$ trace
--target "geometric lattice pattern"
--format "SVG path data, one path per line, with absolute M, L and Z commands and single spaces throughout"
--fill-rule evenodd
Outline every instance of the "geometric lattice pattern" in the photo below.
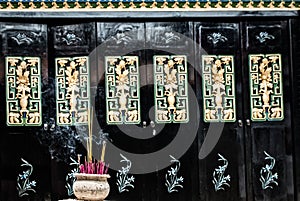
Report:
M 56 75 L 56 101 L 57 123 L 59 125 L 68 125 L 83 124 L 87 124 L 88 120 L 88 111 L 90 104 L 90 89 L 89 68 L 88 57 L 82 56 L 80 57 L 71 57 L 57 58 L 55 59 Z
M 107 124 L 136 124 L 140 123 L 140 92 L 139 69 L 138 56 L 107 56 L 105 57 L 105 61 L 106 97 L 106 120 Z
M 250 91 L 251 113 L 251 117 L 252 121 L 279 121 L 284 119 L 283 95 L 282 80 L 282 75 L 281 54 L 266 54 L 268 55 L 260 54 L 255 54 L 249 55 Z
M 18 126 L 22 125 L 29 126 L 36 126 L 41 125 L 42 114 L 41 107 L 42 109 L 41 100 L 41 63 L 39 57 L 13 57 L 9 56 L 5 58 L 6 76 L 6 99 L 7 121 L 7 126 Z
M 154 64 L 154 84 L 155 106 L 155 119 L 157 123 L 169 123 L 173 122 L 178 123 L 185 123 L 189 121 L 188 94 L 188 86 L 187 63 L 186 56 L 180 55 L 175 55 L 167 56 L 162 55 L 158 56 L 154 56 L 153 62 Z
M 215 55 L 202 55 L 202 72 L 203 94 L 203 100 L 204 122 L 234 122 L 236 119 L 235 88 L 234 63 L 233 56 Z

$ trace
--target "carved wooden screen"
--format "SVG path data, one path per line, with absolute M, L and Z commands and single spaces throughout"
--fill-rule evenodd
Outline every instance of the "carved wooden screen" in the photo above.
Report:
M 183 123 L 188 122 L 188 100 L 187 65 L 186 56 L 178 55 L 174 55 L 172 56 L 154 56 L 154 74 L 155 91 L 154 89 L 155 97 L 155 119 L 157 123 L 178 122 Z
M 266 54 L 268 55 L 260 54 L 254 55 L 249 55 L 250 88 L 251 116 L 252 121 L 275 121 L 282 120 L 284 117 L 283 99 L 282 86 L 282 77 L 281 54 Z
M 140 123 L 140 96 L 139 91 L 140 87 L 139 80 L 139 65 L 137 56 L 107 56 L 105 59 L 106 68 L 105 73 L 106 71 L 106 109 L 107 115 L 106 120 L 108 124 L 136 124 Z
M 5 61 L 6 71 L 6 96 L 7 108 L 6 106 L 7 114 L 7 125 L 11 126 L 14 125 L 41 125 L 41 103 L 41 63 L 39 57 L 11 57 L 7 56 Z
M 212 122 L 216 121 L 225 122 L 233 122 L 236 120 L 235 97 L 235 84 L 234 69 L 233 56 L 210 55 L 202 56 L 202 64 L 203 96 L 204 118 L 204 122 Z
M 55 58 L 56 70 L 56 96 L 57 118 L 57 123 L 60 125 L 68 125 L 83 124 L 87 123 L 88 119 L 88 109 L 90 105 L 90 93 L 89 68 L 88 57 L 67 57 L 63 58 Z

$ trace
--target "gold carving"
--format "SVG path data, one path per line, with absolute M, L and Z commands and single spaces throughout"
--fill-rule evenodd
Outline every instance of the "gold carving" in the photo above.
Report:
M 155 96 L 156 120 L 158 123 L 177 122 L 188 122 L 188 111 L 187 88 L 186 89 L 187 81 L 187 75 L 186 56 L 172 56 L 154 56 L 155 67 L 154 65 L 155 73 Z
M 185 9 L 189 9 L 190 8 L 190 4 L 187 0 L 186 2 L 182 7 Z
M 233 56 L 228 56 L 206 55 L 202 57 L 203 87 L 203 91 L 204 117 L 205 115 L 204 121 L 207 122 L 217 121 L 226 122 L 226 121 L 231 122 L 235 121 L 235 98 L 234 73 Z
M 292 0 L 290 4 L 287 6 L 290 8 L 295 8 L 295 2 L 296 1 Z
M 146 4 L 143 0 L 142 3 L 140 5 L 141 8 L 146 8 L 147 6 L 147 2 Z M 155 3 L 156 3 L 156 2 L 155 1 Z
M 274 4 L 275 6 L 275 4 L 274 0 L 271 0 L 268 6 L 268 8 L 275 8 Z
M 34 3 L 35 2 L 30 1 L 32 2 L 29 2 L 29 9 L 35 9 L 36 7 Z
M 234 8 L 232 6 L 232 2 L 233 1 L 229 0 L 225 7 L 228 8 Z
M 154 9 L 152 8 L 157 8 L 157 2 L 153 2 L 150 7 L 150 8 Z
M 93 7 L 89 1 L 88 0 L 85 4 L 85 9 L 89 9 L 93 8 Z
M 264 2 L 261 0 L 259 4 L 256 6 L 259 8 L 266 8 L 264 6 Z
M 104 6 L 100 3 L 102 2 L 98 2 L 96 3 L 97 7 L 95 8 L 100 9 L 104 8 Z
M 197 0 L 193 7 L 194 8 L 198 9 L 201 8 L 200 4 L 201 3 Z
M 49 9 L 47 5 L 43 0 L 40 2 L 35 2 L 32 0 L 29 2 L 22 2 L 22 0 L 16 1 L 12 4 L 10 0 L 8 2 L 2 1 L 0 4 L 0 9 L 4 9 L 8 10 L 12 9 L 27 10 L 34 10 L 55 9 L 59 9 L 59 11 L 63 11 L 67 9 L 78 9 L 82 8 L 89 9 L 109 9 L 118 8 L 118 11 L 123 10 L 130 10 L 134 9 L 139 10 L 158 8 L 162 9 L 179 10 L 183 10 L 192 8 L 199 9 L 205 12 L 205 9 L 220 9 L 224 10 L 239 9 L 252 9 L 257 10 L 264 9 L 287 8 L 295 9 L 299 10 L 300 6 L 297 1 L 293 0 L 289 2 L 282 0 L 279 4 L 274 0 L 260 0 L 259 2 L 251 0 L 247 2 L 240 0 L 236 1 L 236 3 L 231 0 L 224 1 L 220 0 L 215 1 L 209 0 L 200 3 L 198 0 L 194 3 L 186 1 L 184 2 L 179 2 L 175 0 L 170 4 L 170 2 L 165 0 L 162 4 L 158 1 L 154 1 L 150 2 L 149 7 L 145 1 L 140 2 L 134 1 L 128 1 L 124 4 L 122 0 L 113 2 L 111 0 L 102 2 L 100 1 L 87 1 L 80 3 L 76 0 L 72 1 L 65 0 L 62 2 L 56 3 L 56 0 L 48 2 L 53 4 Z M 160 6 L 158 6 L 158 2 Z
M 258 121 L 273 120 L 283 120 L 283 104 L 282 87 L 281 56 L 278 54 L 271 55 L 249 55 L 250 63 L 250 72 L 251 102 L 252 116 L 252 120 Z
M 78 1 L 77 0 L 74 4 L 74 8 L 76 9 L 80 9 L 82 7 Z
M 179 8 L 178 4 L 179 6 L 179 4 L 176 0 L 172 6 L 172 8 Z
M 121 0 L 118 4 L 118 9 L 122 9 L 126 8 L 126 7 Z
M 41 7 L 39 8 L 43 9 L 47 9 L 48 7 L 44 1 L 43 1 L 40 3 Z
M 211 5 L 210 7 L 211 3 L 209 0 L 207 0 L 206 5 L 205 3 L 204 8 L 211 8 Z
M 134 2 L 131 1 L 129 5 L 131 6 L 128 8 L 135 9 L 136 7 L 134 3 Z
M 71 7 L 69 6 L 67 1 L 66 1 L 64 2 L 63 3 L 63 8 L 65 9 L 69 9 Z
M 52 9 L 58 9 L 59 7 L 55 1 L 53 1 L 52 4 Z
M 111 1 L 110 0 L 107 4 L 107 6 L 108 4 L 107 9 L 111 9 L 115 8 L 115 7 Z
M 40 85 L 40 61 L 38 57 L 7 57 L 6 62 L 7 74 L 6 72 L 7 80 L 7 103 L 8 125 L 40 125 L 41 121 L 40 117 L 41 115 L 41 108 Z M 16 102 L 17 98 L 19 101 Z
M 56 80 L 57 84 L 56 88 L 57 92 L 56 102 L 57 106 L 57 118 L 58 124 L 63 125 L 74 125 L 78 123 L 86 124 L 87 122 L 89 102 L 89 76 L 88 57 L 76 57 L 72 58 L 56 58 Z
M 25 8 L 25 7 L 22 2 L 18 2 L 18 9 L 20 9 L 21 10 Z
M 254 2 L 251 0 L 250 1 L 247 5 L 247 8 L 255 8 L 253 6 Z
M 280 8 L 285 8 L 285 2 L 286 1 L 282 0 L 280 4 L 277 6 Z
M 161 8 L 165 8 L 163 9 L 168 8 L 168 2 L 166 1 L 165 0 L 161 7 Z
M 222 2 L 219 0 L 218 0 L 217 5 L 216 3 L 215 8 L 222 8 Z
M 239 0 L 238 4 L 237 2 L 236 8 L 243 8 L 243 1 Z
M 107 91 L 106 93 L 107 115 L 107 123 L 111 124 L 134 123 L 140 123 L 139 104 L 139 85 L 138 62 L 138 58 L 134 56 L 125 56 L 123 57 L 106 57 L 106 87 Z

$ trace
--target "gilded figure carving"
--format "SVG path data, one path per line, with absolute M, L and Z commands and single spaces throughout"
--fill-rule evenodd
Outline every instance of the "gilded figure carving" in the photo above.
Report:
M 202 58 L 202 78 L 203 86 L 204 122 L 212 122 L 216 121 L 225 122 L 234 122 L 236 118 L 235 102 L 234 69 L 234 65 L 233 56 L 215 55 L 203 55 Z
M 251 117 L 253 121 L 263 121 L 270 120 L 268 121 L 281 120 L 284 118 L 283 111 L 283 104 L 282 83 L 282 79 L 281 54 L 270 54 L 266 55 L 260 54 L 258 55 L 249 55 L 250 81 L 250 88 L 252 117 Z
M 65 58 L 56 58 L 56 93 L 57 117 L 57 121 L 59 125 L 65 125 L 86 124 L 87 122 L 88 113 L 87 111 L 90 103 L 89 96 L 90 91 L 89 82 L 89 70 L 88 57 L 74 57 L 72 58 L 69 57 Z
M 18 125 L 33 126 L 37 126 L 41 124 L 41 94 L 40 89 L 41 85 L 40 70 L 40 58 L 36 57 L 6 57 L 6 76 L 7 90 L 6 88 L 7 96 L 7 125 L 10 126 Z
M 186 56 L 175 55 L 173 56 L 154 56 L 155 90 L 155 114 L 156 122 L 160 123 L 181 122 L 183 123 L 188 122 L 188 108 L 187 85 L 187 65 Z
M 139 85 L 139 74 L 138 57 L 134 56 L 125 56 L 121 57 L 115 56 L 106 57 L 106 96 L 107 118 L 107 124 L 138 124 L 140 121 L 140 108 Z

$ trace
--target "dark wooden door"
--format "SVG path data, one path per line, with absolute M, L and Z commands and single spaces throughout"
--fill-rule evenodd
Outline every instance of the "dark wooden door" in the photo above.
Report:
M 188 95 L 193 94 L 194 86 L 194 71 L 188 62 L 193 57 L 192 30 L 192 23 L 183 22 L 179 23 L 169 23 L 149 22 L 145 23 L 98 23 L 98 45 L 97 49 L 98 65 L 100 70 L 99 77 L 97 106 L 99 106 L 99 118 L 100 124 L 104 131 L 109 133 L 112 142 L 107 147 L 107 158 L 116 160 L 107 162 L 114 165 L 111 171 L 111 191 L 109 199 L 122 200 L 174 200 L 178 199 L 187 200 L 197 200 L 198 184 L 197 161 L 197 147 L 194 141 L 198 124 L 197 117 L 198 111 L 194 112 L 194 116 L 187 116 L 193 109 L 187 102 Z M 178 98 L 174 107 L 168 103 L 165 92 L 160 93 L 161 97 L 156 96 L 156 91 L 165 89 L 163 84 L 158 88 L 156 76 L 162 76 L 163 71 L 157 72 L 157 68 L 171 64 L 173 69 L 173 61 L 175 70 L 181 72 L 182 80 L 177 80 L 181 83 L 180 102 Z M 125 74 L 124 70 L 117 72 L 122 63 L 126 65 L 122 67 L 127 70 L 139 80 L 137 88 L 130 86 L 125 90 L 130 98 L 126 104 L 128 111 L 123 108 L 121 100 L 122 90 L 114 89 L 114 85 L 111 80 L 116 80 L 117 86 L 122 88 L 120 78 L 121 74 Z M 120 172 L 124 166 L 120 153 L 130 161 L 131 169 L 127 176 L 136 178 L 132 183 L 135 188 L 127 187 L 127 191 L 122 192 L 118 184 Z M 139 110 L 137 119 L 130 119 L 129 115 L 132 110 Z M 163 118 L 162 113 L 158 114 L 158 110 L 167 113 Z M 119 109 L 114 109 L 114 104 L 119 105 Z M 140 105 L 136 108 L 132 101 Z M 186 131 L 192 131 L 194 127 L 194 133 L 190 134 Z M 137 90 L 138 97 L 132 91 Z M 191 145 L 191 149 L 182 157 Z M 177 169 L 176 174 L 170 168 Z M 129 76 L 129 83 L 134 80 Z M 112 69 L 116 69 L 115 76 Z M 178 116 L 182 112 L 182 119 Z M 197 104 L 196 97 L 193 102 Z M 113 112 L 117 117 L 113 118 Z M 119 150 L 115 151 L 115 145 Z M 166 185 L 167 179 L 170 184 Z M 181 60 L 176 62 L 176 58 Z M 175 115 L 175 106 L 177 110 Z M 130 63 L 134 58 L 134 62 Z
M 240 56 L 241 56 L 239 39 L 240 35 L 240 30 L 239 23 L 198 23 L 195 25 L 196 39 L 199 44 L 197 47 L 198 55 L 197 60 L 198 68 L 197 89 L 202 111 L 201 118 L 202 125 L 199 131 L 199 156 L 200 196 L 201 200 L 246 200 L 246 190 L 244 187 L 246 182 L 244 156 L 244 129 L 240 122 L 243 117 L 242 81 L 242 72 Z
M 156 185 L 149 184 L 149 188 L 154 189 L 157 196 L 156 200 L 162 201 L 167 200 L 189 200 L 191 201 L 198 200 L 197 145 L 196 135 L 199 124 L 199 119 L 198 104 L 195 94 L 194 63 L 195 65 L 193 34 L 193 22 L 153 22 L 151 23 L 146 23 L 146 34 L 147 78 L 149 87 L 149 91 L 152 95 L 148 107 L 149 118 L 148 122 L 154 122 L 153 131 L 156 131 L 152 140 L 157 153 L 157 157 L 156 161 L 157 165 L 157 171 L 152 174 L 152 178 L 156 178 Z M 170 89 L 166 88 L 169 84 L 168 80 L 161 81 L 162 67 L 163 67 L 166 79 L 169 75 L 166 66 L 173 62 L 176 63 L 177 59 L 183 59 L 182 63 L 182 67 L 175 65 L 176 73 L 181 73 L 177 80 L 174 91 L 179 90 L 176 94 L 175 109 L 168 112 L 168 115 L 171 114 L 171 118 L 162 119 L 159 112 L 166 111 L 171 106 L 168 98 L 164 103 L 164 98 Z M 178 115 L 181 111 L 185 111 L 186 118 L 179 119 Z
M 200 132 L 199 144 L 200 148 L 200 165 L 199 169 L 200 183 L 200 200 L 293 200 L 293 180 L 288 178 L 293 178 L 290 107 L 289 82 L 289 44 L 287 39 L 288 27 L 286 21 L 272 22 L 208 23 L 199 23 L 195 26 L 196 38 L 199 42 L 199 62 L 201 76 L 197 79 L 198 96 L 203 104 L 203 116 L 201 120 L 203 128 Z M 228 115 L 229 109 L 233 109 L 233 116 Z
M 97 23 L 97 45 L 96 52 L 98 65 L 97 86 L 97 94 L 95 104 L 99 125 L 104 132 L 109 134 L 109 140 L 106 150 L 106 162 L 110 164 L 110 168 L 109 173 L 112 177 L 109 181 L 111 189 L 108 199 L 115 200 L 150 200 L 154 194 L 148 194 L 146 176 L 141 174 L 131 174 L 132 169 L 140 169 L 137 159 L 131 156 L 146 153 L 148 145 L 146 141 L 139 139 L 140 135 L 149 135 L 143 129 L 142 123 L 145 119 L 146 115 L 145 111 L 148 103 L 147 97 L 140 94 L 147 93 L 147 80 L 143 79 L 146 73 L 145 46 L 145 37 L 144 39 L 145 30 L 144 23 L 112 23 Z M 121 90 L 115 86 L 122 87 L 126 85 L 128 87 Z M 121 174 L 123 168 L 129 170 Z M 137 116 L 130 118 L 130 114 Z M 128 185 L 124 184 L 129 181 Z M 125 112 L 125 107 L 128 108 Z
M 0 73 L 1 85 L 1 102 L 0 117 L 1 121 L 0 125 L 1 131 L 1 153 L 0 160 L 1 174 L 0 178 L 1 182 L 1 200 L 39 200 L 48 197 L 48 192 L 50 192 L 49 184 L 51 180 L 49 173 L 50 171 L 50 157 L 44 152 L 44 148 L 40 145 L 35 135 L 36 132 L 40 129 L 40 125 L 42 121 L 42 109 L 46 109 L 42 107 L 42 87 L 47 76 L 48 65 L 47 56 L 48 49 L 47 44 L 47 26 L 43 24 L 7 23 L 0 23 L 1 45 Z M 35 186 L 31 186 L 36 192 L 31 191 L 27 196 L 22 188 L 17 188 L 18 183 L 22 186 L 24 182 L 19 175 L 23 175 L 26 170 L 27 172 L 29 166 L 21 167 L 25 163 L 21 159 L 25 160 L 32 165 L 33 170 L 29 180 L 37 182 Z M 16 180 L 19 176 L 19 181 Z
M 70 180 L 66 180 L 66 175 L 74 169 L 74 165 L 69 165 L 73 160 L 77 160 L 77 155 L 74 154 L 75 152 L 82 155 L 86 155 L 86 150 L 84 146 L 85 139 L 81 132 L 77 132 L 81 124 L 87 124 L 87 111 L 92 97 L 95 92 L 91 86 L 95 86 L 96 67 L 96 60 L 92 53 L 96 47 L 96 27 L 94 22 L 89 23 L 73 24 L 66 21 L 62 21 L 58 23 L 54 23 L 49 26 L 49 75 L 48 82 L 44 94 L 45 99 L 44 101 L 47 113 L 45 115 L 44 122 L 48 126 L 44 128 L 45 132 L 43 135 L 50 139 L 44 139 L 44 143 L 48 146 L 53 159 L 51 165 L 51 184 L 52 200 L 58 200 L 72 196 L 72 184 Z M 72 90 L 72 86 L 76 86 L 76 90 Z M 76 79 L 76 83 L 71 81 Z M 65 187 L 69 184 L 68 188 Z
M 290 60 L 289 46 L 288 21 L 273 21 L 269 22 L 263 21 L 259 22 L 255 22 L 245 22 L 243 25 L 243 32 L 242 41 L 244 41 L 243 58 L 244 77 L 249 79 L 244 79 L 244 112 L 245 110 L 244 122 L 246 130 L 246 158 L 248 182 L 248 195 L 249 199 L 258 200 L 294 200 L 293 167 L 293 161 L 292 157 L 293 149 L 292 141 L 291 118 L 290 72 L 291 61 Z

